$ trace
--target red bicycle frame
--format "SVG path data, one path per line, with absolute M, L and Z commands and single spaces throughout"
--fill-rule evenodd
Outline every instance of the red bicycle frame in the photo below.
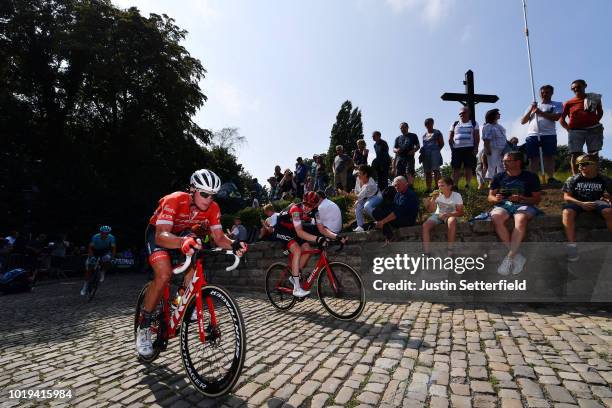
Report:
M 166 325 L 166 329 L 162 336 L 165 340 L 176 337 L 178 328 L 186 312 L 186 308 L 195 294 L 199 336 L 201 342 L 204 343 L 206 338 L 205 333 L 203 310 L 202 290 L 207 284 L 203 271 L 202 262 L 199 258 L 196 261 L 196 267 L 189 285 L 187 289 L 183 295 L 179 304 L 171 315 L 170 304 L 170 284 L 165 285 L 163 296 L 163 314 Z M 217 323 L 212 300 L 209 296 L 206 300 L 207 306 L 210 313 L 211 325 L 214 327 Z
M 311 288 L 322 269 L 325 268 L 327 274 L 330 282 L 335 292 L 338 293 L 338 286 L 336 281 L 329 266 L 325 250 L 315 249 L 311 250 L 302 251 L 300 255 L 315 255 L 320 254 L 319 260 L 306 280 L 302 285 L 303 289 L 307 290 Z M 276 289 L 291 295 L 294 289 L 281 286 L 281 283 L 285 280 L 283 276 L 276 285 Z M 288 266 L 289 271 L 291 271 L 291 266 L 293 257 L 293 253 L 289 253 Z

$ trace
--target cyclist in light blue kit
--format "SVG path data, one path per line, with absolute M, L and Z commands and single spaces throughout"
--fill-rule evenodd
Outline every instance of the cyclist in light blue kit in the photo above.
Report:
M 100 232 L 94 235 L 93 235 L 88 247 L 88 254 L 89 256 L 86 262 L 85 280 L 80 293 L 83 297 L 87 292 L 87 285 L 92 273 L 98 258 L 99 258 L 101 266 L 100 282 L 104 282 L 105 273 L 116 255 L 116 243 L 115 238 L 111 233 L 111 227 L 105 225 L 100 228 Z

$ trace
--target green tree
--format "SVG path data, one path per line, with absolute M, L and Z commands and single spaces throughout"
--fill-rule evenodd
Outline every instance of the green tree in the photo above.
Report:
M 337 145 L 342 145 L 346 154 L 351 156 L 356 147 L 356 141 L 363 138 L 363 126 L 361 116 L 361 111 L 356 107 L 353 109 L 351 102 L 347 100 L 342 105 L 337 115 L 336 120 L 331 130 L 330 143 L 326 159 L 327 159 L 328 169 L 331 169 L 334 158 L 336 154 L 335 149 Z
M 49 231 L 67 231 L 76 239 L 101 223 L 112 224 L 123 237 L 130 236 L 139 241 L 148 218 L 161 196 L 185 186 L 194 169 L 208 167 L 225 175 L 226 179 L 244 176 L 244 170 L 230 151 L 208 145 L 213 134 L 194 123 L 193 118 L 206 99 L 198 84 L 206 72 L 200 61 L 192 56 L 181 44 L 187 34 L 169 16 L 152 14 L 144 18 L 136 8 L 119 10 L 108 0 L 7 0 L 0 9 L 0 125 L 3 135 L 2 164 L 0 172 L 0 231 L 30 223 L 33 229 Z

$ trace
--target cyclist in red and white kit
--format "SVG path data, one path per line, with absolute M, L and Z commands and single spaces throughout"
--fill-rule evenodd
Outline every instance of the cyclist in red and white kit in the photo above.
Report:
M 150 329 L 153 311 L 160 300 L 165 286 L 172 276 L 171 257 L 169 251 L 179 249 L 184 254 L 193 254 L 195 249 L 201 249 L 201 243 L 192 235 L 178 236 L 197 225 L 207 225 L 210 231 L 210 235 L 217 246 L 226 249 L 232 249 L 236 255 L 241 256 L 247 251 L 247 244 L 239 240 L 232 241 L 224 235 L 222 230 L 220 209 L 218 205 L 213 199 L 221 185 L 221 181 L 215 173 L 209 170 L 201 169 L 193 173 L 190 180 L 190 187 L 188 192 L 174 192 L 162 198 L 150 221 L 146 231 L 146 245 L 149 256 L 148 260 L 154 272 L 154 279 L 149 286 L 143 302 L 143 312 L 136 339 L 136 347 L 139 354 L 145 357 L 152 355 L 153 351 Z M 184 281 L 189 282 L 194 271 L 192 266 L 186 274 Z
M 313 235 L 305 230 L 301 222 L 310 222 L 311 218 L 308 214 L 317 208 L 321 200 L 318 194 L 313 191 L 305 193 L 302 203 L 292 205 L 289 210 L 281 213 L 278 217 L 274 232 L 274 239 L 287 243 L 287 249 L 292 253 L 291 275 L 290 280 L 293 286 L 293 295 L 297 297 L 302 297 L 307 296 L 310 292 L 302 288 L 300 284 L 300 270 L 307 264 L 310 254 L 302 254 L 302 252 L 311 249 L 308 242 L 314 242 L 320 249 L 329 239 L 336 240 L 344 240 L 344 237 L 334 233 L 328 229 L 321 225 L 317 225 L 318 231 L 321 235 Z

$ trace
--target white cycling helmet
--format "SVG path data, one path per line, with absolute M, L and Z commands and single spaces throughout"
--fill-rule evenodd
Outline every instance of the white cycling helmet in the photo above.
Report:
M 190 178 L 190 182 L 191 186 L 200 191 L 210 194 L 216 194 L 219 190 L 221 185 L 221 181 L 219 177 L 213 172 L 209 170 L 205 169 L 201 169 L 194 172 Z

